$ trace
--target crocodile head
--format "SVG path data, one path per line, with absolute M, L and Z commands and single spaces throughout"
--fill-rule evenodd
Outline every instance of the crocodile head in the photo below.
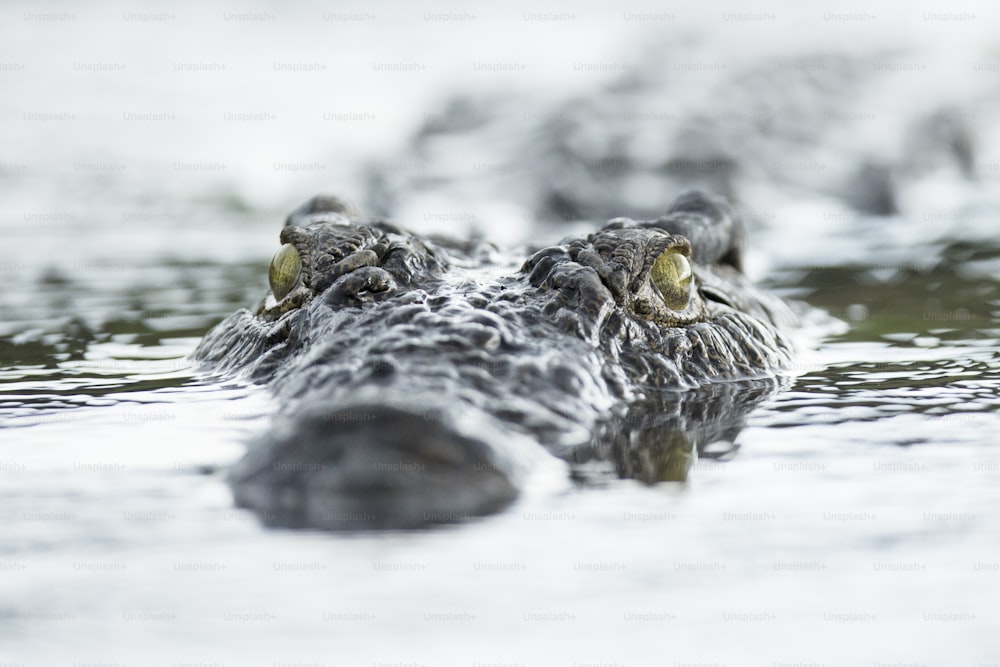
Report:
M 721 199 L 692 192 L 681 197 L 661 219 L 645 222 L 617 218 L 595 232 L 540 249 L 518 264 L 489 245 L 420 238 L 386 222 L 362 222 L 358 213 L 336 198 L 315 198 L 288 217 L 270 271 L 271 291 L 255 309 L 236 312 L 207 334 L 194 355 L 224 373 L 243 373 L 269 383 L 282 405 L 271 429 L 251 447 L 231 476 L 238 503 L 256 509 L 268 523 L 336 528 L 410 527 L 493 512 L 512 501 L 535 469 L 557 460 L 591 472 L 602 467 L 648 481 L 682 479 L 695 449 L 731 434 L 745 412 L 767 394 L 791 356 L 783 331 L 797 320 L 788 303 L 755 289 L 741 273 L 743 230 L 731 208 Z

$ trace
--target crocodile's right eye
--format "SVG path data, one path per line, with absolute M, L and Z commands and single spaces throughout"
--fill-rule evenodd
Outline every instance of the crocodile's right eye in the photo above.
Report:
M 298 281 L 301 270 L 301 257 L 293 244 L 283 244 L 275 254 L 271 261 L 269 269 L 269 281 L 272 292 L 276 301 L 281 301 L 294 287 Z
M 650 273 L 652 282 L 663 298 L 665 304 L 674 311 L 683 311 L 688 305 L 690 299 L 691 289 L 692 270 L 688 258 L 675 248 L 666 250 L 655 262 Z

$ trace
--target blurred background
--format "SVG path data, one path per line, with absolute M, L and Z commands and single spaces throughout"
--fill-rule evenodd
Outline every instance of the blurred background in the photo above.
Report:
M 618 3 L 128 3 L 4 2 L 0 10 L 0 277 L 0 474 L 0 661 L 18 665 L 687 665 L 992 664 L 1000 662 L 997 623 L 1000 452 L 996 449 L 1000 380 L 1000 114 L 1000 10 L 988 3 L 626 2 Z M 684 488 L 645 489 L 625 481 L 600 490 L 538 493 L 498 519 L 424 534 L 341 537 L 265 530 L 232 506 L 222 473 L 274 409 L 261 388 L 199 378 L 185 358 L 208 327 L 266 291 L 266 268 L 286 212 L 320 191 L 337 193 L 412 230 L 483 236 L 506 246 L 552 240 L 615 216 L 654 217 L 685 187 L 720 191 L 742 207 L 751 229 L 749 273 L 775 291 L 821 306 L 850 325 L 805 358 L 793 388 L 753 414 L 732 460 L 698 463 Z

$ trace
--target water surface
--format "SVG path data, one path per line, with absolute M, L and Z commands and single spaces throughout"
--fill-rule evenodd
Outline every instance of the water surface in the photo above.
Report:
M 825 309 L 848 325 L 803 355 L 790 388 L 752 412 L 732 454 L 697 462 L 684 485 L 613 481 L 585 490 L 556 480 L 500 515 L 470 524 L 416 533 L 347 536 L 263 529 L 250 514 L 234 509 L 223 474 L 275 409 L 265 389 L 197 374 L 186 359 L 205 330 L 233 310 L 253 303 L 266 289 L 266 266 L 285 210 L 334 181 L 334 145 L 355 130 L 339 128 L 322 142 L 292 142 L 284 124 L 261 131 L 260 145 L 245 126 L 213 134 L 198 115 L 213 98 L 211 80 L 150 74 L 133 45 L 127 58 L 109 50 L 86 61 L 126 59 L 141 90 L 103 73 L 71 74 L 74 56 L 58 56 L 43 46 L 63 39 L 81 45 L 84 23 L 142 42 L 144 30 L 161 38 L 178 24 L 120 22 L 70 9 L 77 23 L 7 17 L 28 31 L 10 42 L 32 76 L 4 70 L 5 84 L 30 97 L 3 97 L 4 136 L 20 136 L 0 168 L 0 272 L 7 286 L 0 294 L 0 657 L 17 665 L 381 665 L 828 665 L 869 664 L 976 665 L 999 663 L 1000 523 L 1000 223 L 994 180 L 980 179 L 957 198 L 940 196 L 932 215 L 850 216 L 807 194 L 755 224 L 751 238 L 751 269 L 770 289 Z M 218 58 L 239 71 L 225 85 L 254 81 L 249 48 L 267 33 L 259 24 L 203 16 L 182 25 L 203 36 L 218 33 Z M 85 90 L 95 113 L 72 126 L 19 124 L 9 114 L 66 107 L 59 97 L 35 89 L 42 76 Z M 194 109 L 164 136 L 146 124 L 117 135 L 99 114 L 174 108 L 156 96 L 156 80 Z M 293 59 L 331 57 L 281 29 L 261 62 L 295 46 Z M 329 173 L 291 173 L 268 166 L 276 146 L 289 146 L 281 161 L 327 161 Z M 158 68 L 188 59 L 180 40 L 149 55 Z M 261 90 L 247 88 L 239 109 L 268 108 Z M 170 166 L 204 159 L 228 165 L 205 173 Z M 316 81 L 278 79 L 289 93 L 306 93 Z M 270 22 L 306 26 L 311 15 L 304 9 Z M 248 160 L 265 143 L 273 152 L 250 169 Z M 90 84 L 108 92 L 102 103 Z

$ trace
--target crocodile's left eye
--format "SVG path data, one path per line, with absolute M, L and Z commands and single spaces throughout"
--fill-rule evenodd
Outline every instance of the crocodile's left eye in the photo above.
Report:
M 674 311 L 681 311 L 687 308 L 690 299 L 692 271 L 688 258 L 675 248 L 666 251 L 657 258 L 650 272 L 651 281 L 659 292 L 667 306 Z
M 293 244 L 284 244 L 275 254 L 271 261 L 269 269 L 269 281 L 272 292 L 276 301 L 281 301 L 295 286 L 298 280 L 301 269 L 301 256 Z

